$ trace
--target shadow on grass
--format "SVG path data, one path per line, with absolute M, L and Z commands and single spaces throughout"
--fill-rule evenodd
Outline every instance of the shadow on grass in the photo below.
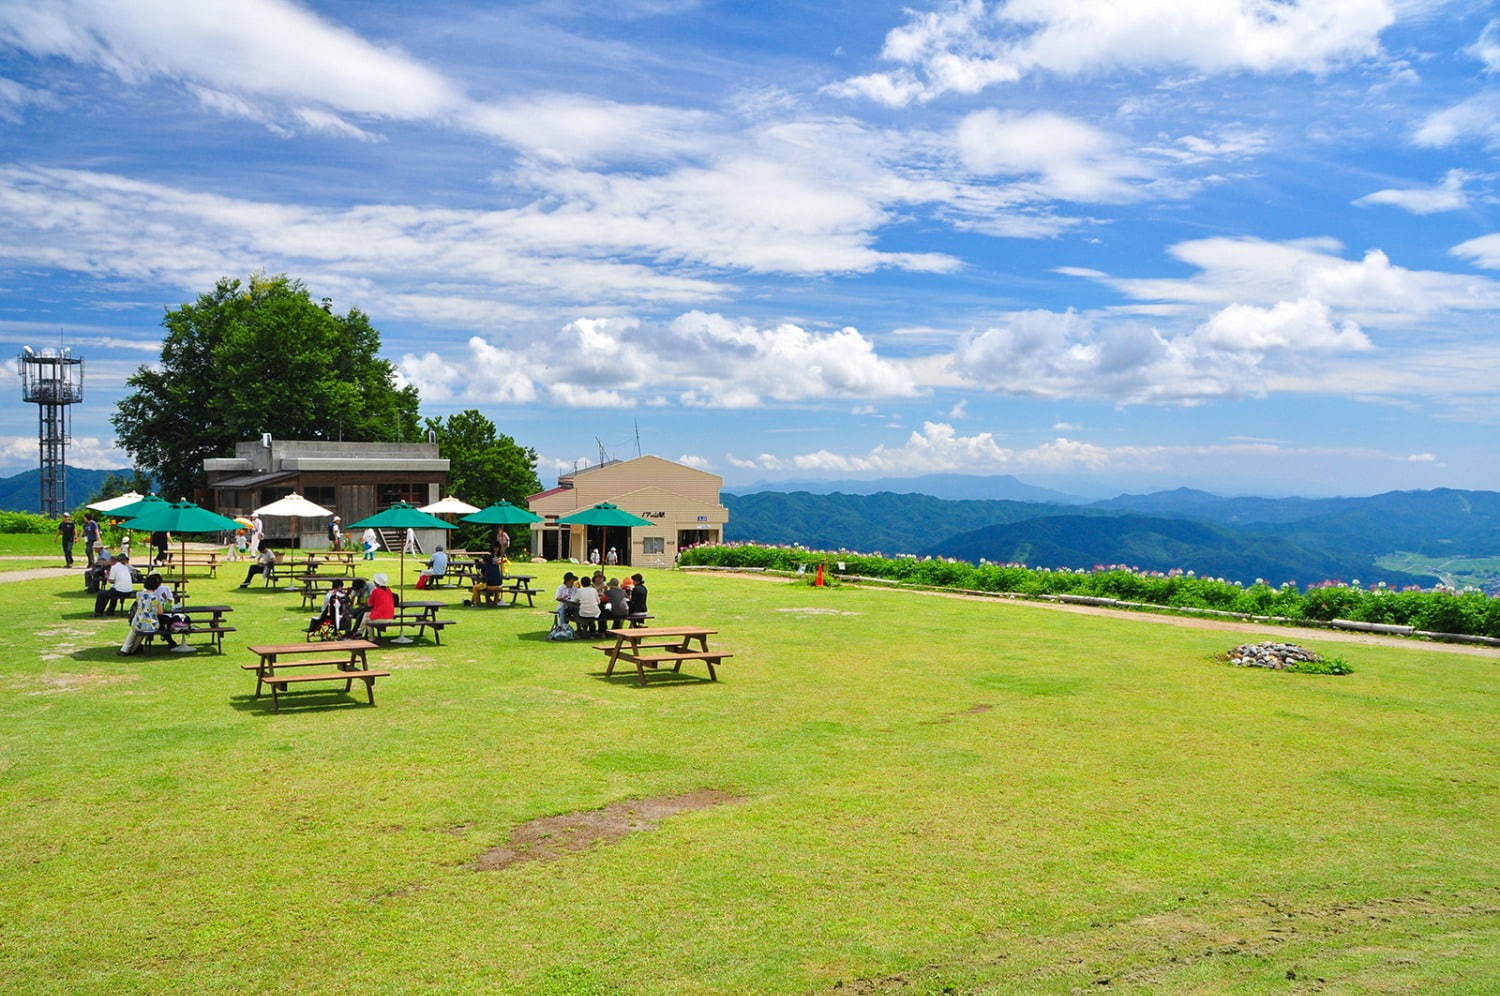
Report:
M 99 662 L 119 660 L 148 661 L 179 661 L 186 658 L 201 658 L 218 659 L 221 655 L 200 645 L 193 654 L 175 653 L 164 644 L 147 646 L 144 650 L 130 655 L 119 655 L 119 641 L 105 646 L 80 649 L 67 654 L 70 659 L 85 662 Z M 123 632 L 119 638 L 123 640 Z
M 707 685 L 716 683 L 705 674 L 700 674 L 657 669 L 647 669 L 645 686 L 641 686 L 639 676 L 632 664 L 624 667 L 617 667 L 613 675 L 607 675 L 604 671 L 590 672 L 589 676 L 605 684 L 644 689 L 671 687 L 686 685 Z
M 348 694 L 337 688 L 309 689 L 280 693 L 280 712 L 273 710 L 273 703 L 269 693 L 264 693 L 257 700 L 252 693 L 230 696 L 229 703 L 236 711 L 271 716 L 287 714 L 315 713 L 354 708 L 373 708 L 365 698 L 363 682 L 357 682 Z

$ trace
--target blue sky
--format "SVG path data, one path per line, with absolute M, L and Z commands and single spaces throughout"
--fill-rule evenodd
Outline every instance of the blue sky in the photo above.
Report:
M 1089 495 L 1187 484 L 1225 492 L 1345 494 L 1437 486 L 1500 488 L 1495 446 L 1500 300 L 1500 24 L 1492 4 L 1464 0 L 1013 0 L 997 3 L 768 2 L 292 3 L 285 0 L 0 0 L 0 337 L 11 351 L 65 341 L 87 358 L 86 402 L 75 410 L 74 463 L 118 467 L 108 417 L 130 371 L 156 357 L 162 313 L 231 275 L 285 271 L 342 308 L 368 311 L 402 377 L 420 388 L 428 416 L 476 407 L 541 455 L 544 484 L 575 463 L 642 449 L 718 472 L 729 482 L 999 472 Z M 0 412 L 0 471 L 35 465 L 35 411 L 17 403 Z

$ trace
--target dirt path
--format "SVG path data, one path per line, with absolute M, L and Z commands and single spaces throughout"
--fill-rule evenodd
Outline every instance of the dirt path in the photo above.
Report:
M 945 592 L 876 585 L 858 585 L 862 590 L 912 594 L 1088 615 L 1128 619 L 1194 629 L 1205 629 L 1270 636 L 1278 640 L 1299 639 L 1426 650 L 1500 659 L 1500 649 L 1429 641 L 1365 633 L 1307 627 L 1267 625 L 1234 621 L 1039 601 L 994 598 L 957 592 Z M 767 574 L 720 571 L 704 571 L 695 573 L 780 583 L 793 583 L 792 579 Z
M 6 571 L 0 571 L 0 583 L 45 579 L 69 576 L 75 576 L 80 573 L 78 568 L 54 567 L 45 567 Z M 18 559 L 38 559 L 36 558 L 14 558 Z

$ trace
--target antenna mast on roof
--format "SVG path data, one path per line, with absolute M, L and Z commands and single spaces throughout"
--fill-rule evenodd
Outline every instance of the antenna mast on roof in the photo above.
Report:
M 608 462 L 608 456 L 606 452 L 605 446 L 600 439 L 596 435 L 595 439 L 599 450 L 599 465 L 601 466 Z
M 633 419 L 636 449 L 638 458 L 642 456 L 639 428 L 637 419 Z

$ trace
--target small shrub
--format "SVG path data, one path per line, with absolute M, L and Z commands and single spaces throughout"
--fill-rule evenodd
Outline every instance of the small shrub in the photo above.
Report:
M 1299 661 L 1288 666 L 1285 670 L 1307 674 L 1342 675 L 1353 673 L 1354 669 L 1348 662 L 1341 658 L 1331 657 L 1312 661 Z

